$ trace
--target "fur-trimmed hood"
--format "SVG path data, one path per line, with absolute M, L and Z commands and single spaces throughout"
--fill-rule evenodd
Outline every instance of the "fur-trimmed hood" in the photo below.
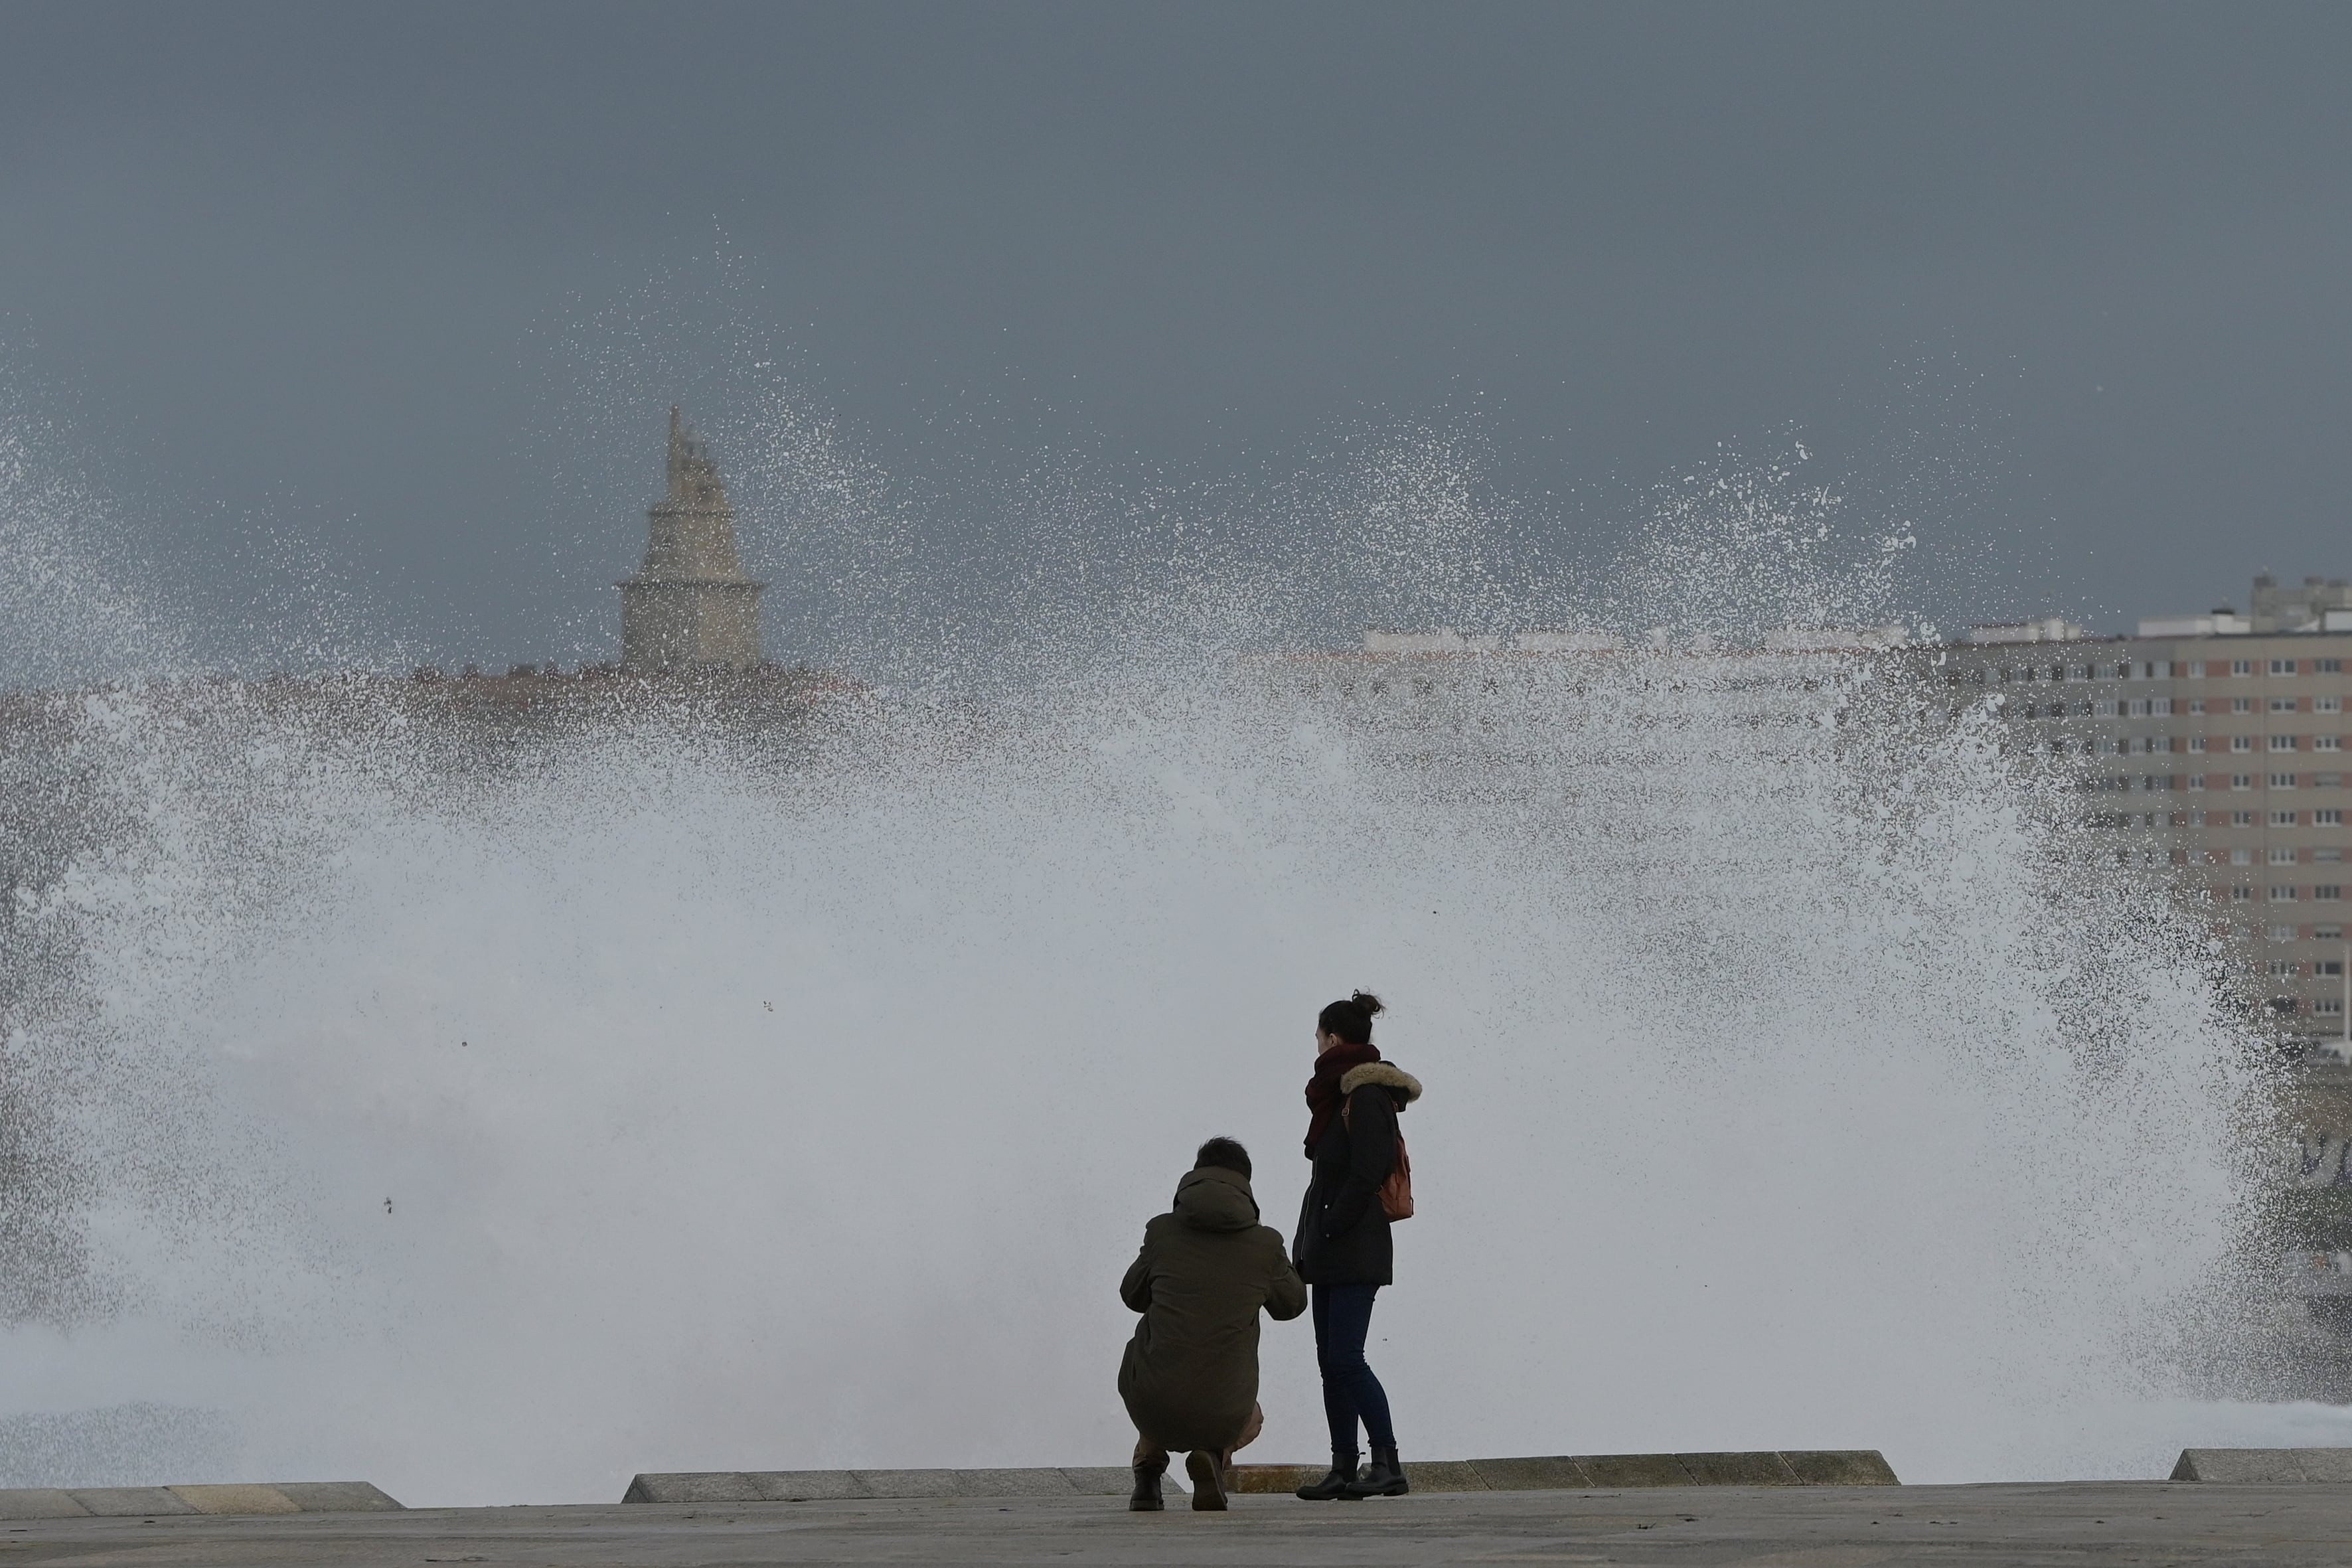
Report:
M 1361 1064 L 1349 1070 L 1340 1080 L 1342 1096 L 1351 1094 L 1358 1089 L 1370 1084 L 1384 1087 L 1402 1096 L 1401 1104 L 1409 1104 L 1420 1098 L 1423 1089 L 1420 1081 L 1393 1064 L 1384 1060 Z

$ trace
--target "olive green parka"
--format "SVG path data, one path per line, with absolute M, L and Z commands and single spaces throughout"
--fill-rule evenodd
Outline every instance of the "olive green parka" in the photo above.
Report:
M 1205 1166 L 1187 1173 L 1179 1184 L 1172 1211 L 1150 1219 L 1139 1255 L 1120 1284 L 1125 1305 L 1144 1315 L 1125 1352 L 1117 1386 L 1139 1434 L 1171 1451 L 1222 1450 L 1238 1436 L 1256 1405 L 1260 1308 L 1277 1321 L 1297 1318 L 1307 1306 L 1307 1290 L 1289 1263 L 1282 1236 L 1262 1224 L 1248 1181 L 1236 1172 Z

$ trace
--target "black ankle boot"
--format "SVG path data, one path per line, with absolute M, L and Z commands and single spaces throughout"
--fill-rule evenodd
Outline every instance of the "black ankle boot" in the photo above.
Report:
M 1163 1458 L 1153 1462 L 1138 1462 L 1133 1464 L 1134 1487 L 1129 1504 L 1129 1511 L 1160 1511 L 1165 1510 L 1161 1490 L 1161 1479 L 1167 1468 L 1167 1460 Z
M 1192 1508 L 1197 1511 L 1224 1511 L 1229 1506 L 1224 1491 L 1219 1455 L 1206 1450 L 1195 1450 L 1187 1455 L 1186 1467 L 1192 1484 Z
M 1394 1447 L 1371 1448 L 1371 1460 L 1360 1476 L 1346 1488 L 1346 1496 L 1358 1500 L 1379 1496 L 1385 1497 L 1405 1495 L 1410 1489 Z
M 1356 1478 L 1359 1456 L 1354 1451 L 1334 1451 L 1332 1468 L 1322 1479 L 1297 1489 L 1296 1497 L 1307 1500 L 1331 1500 L 1346 1497 Z

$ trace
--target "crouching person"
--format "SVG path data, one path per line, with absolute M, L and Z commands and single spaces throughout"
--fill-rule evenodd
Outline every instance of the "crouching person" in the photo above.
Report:
M 1131 1510 L 1161 1510 L 1161 1482 L 1171 1451 L 1186 1451 L 1195 1510 L 1223 1510 L 1233 1453 L 1256 1437 L 1264 1421 L 1257 1397 L 1260 1308 L 1277 1321 L 1297 1318 L 1307 1308 L 1307 1291 L 1288 1260 L 1283 1237 L 1263 1224 L 1249 1183 L 1251 1165 L 1246 1151 L 1234 1140 L 1215 1137 L 1199 1148 L 1195 1168 L 1180 1181 L 1171 1211 L 1150 1219 L 1139 1255 L 1119 1289 L 1127 1307 L 1144 1315 L 1125 1352 L 1117 1386 L 1139 1436 L 1134 1454 Z

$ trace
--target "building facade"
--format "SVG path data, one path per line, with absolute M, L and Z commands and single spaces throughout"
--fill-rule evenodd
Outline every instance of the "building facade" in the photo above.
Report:
M 733 510 L 707 447 L 682 421 L 678 408 L 671 408 L 665 499 L 648 510 L 649 535 L 646 555 L 637 574 L 617 584 L 622 595 L 622 666 L 628 671 L 652 673 L 691 668 L 744 669 L 761 663 L 759 599 L 764 585 L 743 573 L 736 550 Z
M 2143 622 L 2140 637 L 2052 640 L 2008 636 L 2023 628 L 1980 628 L 1970 642 L 1948 648 L 1941 677 L 1949 686 L 1984 692 L 2002 717 L 2013 750 L 2057 758 L 2090 797 L 2089 824 L 2119 866 L 2162 867 L 2225 941 L 2239 993 L 2287 1036 L 2340 1037 L 2346 1026 L 2347 833 L 2345 701 L 2352 695 L 2352 616 L 2333 605 L 2345 585 L 2312 581 L 2291 609 L 2268 580 L 2257 580 L 2257 616 L 2219 610 L 2207 616 Z

